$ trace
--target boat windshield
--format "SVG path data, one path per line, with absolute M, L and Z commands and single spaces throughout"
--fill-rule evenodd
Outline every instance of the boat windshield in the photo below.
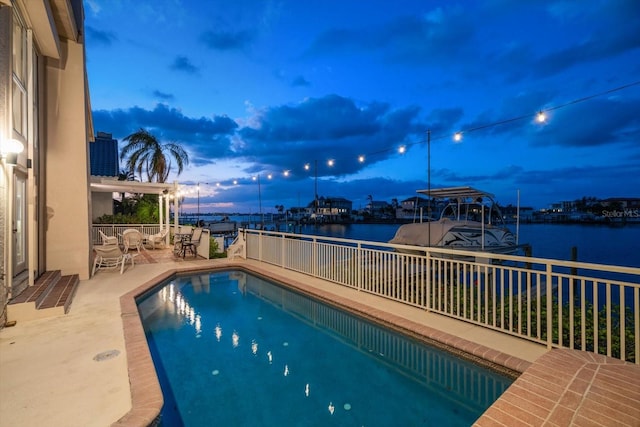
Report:
M 443 210 L 441 216 L 442 219 L 446 218 L 448 219 L 461 221 L 482 222 L 484 218 L 484 224 L 502 225 L 504 222 L 500 213 L 496 206 L 487 206 L 478 202 L 468 203 L 462 203 L 450 202 Z
M 418 193 L 427 195 L 427 196 L 444 202 L 444 208 L 442 208 L 440 218 L 445 220 L 445 218 L 458 221 L 480 222 L 484 221 L 485 224 L 504 226 L 505 222 L 496 203 L 492 194 L 466 186 L 461 187 L 454 187 L 423 190 L 417 190 Z M 440 201 L 437 206 L 442 206 Z

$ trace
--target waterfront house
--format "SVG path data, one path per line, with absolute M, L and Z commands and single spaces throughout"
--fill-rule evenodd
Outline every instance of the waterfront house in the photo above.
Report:
M 306 212 L 306 216 L 314 220 L 328 221 L 347 220 L 349 219 L 352 209 L 352 201 L 339 197 L 327 197 L 321 196 L 316 200 L 312 201 L 307 205 Z
M 421 213 L 426 220 L 428 209 L 428 199 L 416 196 L 405 199 L 400 202 L 400 206 L 396 210 L 396 219 L 412 220 L 420 217 Z
M 370 200 L 368 204 L 367 204 L 365 208 L 368 213 L 374 218 L 384 218 L 388 216 L 391 209 L 392 211 L 392 205 L 385 201 L 380 201 Z
M 352 201 L 346 199 L 341 197 L 320 197 L 318 200 L 317 214 L 323 215 L 332 221 L 342 219 L 347 219 L 351 213 L 352 207 Z

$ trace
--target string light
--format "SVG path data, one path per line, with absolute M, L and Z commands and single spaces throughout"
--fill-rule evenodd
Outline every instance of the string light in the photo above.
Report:
M 457 131 L 452 136 L 454 142 L 460 142 L 465 134 L 514 122 L 526 119 L 533 120 L 538 123 L 542 124 L 547 122 L 549 112 L 606 95 L 632 87 L 640 85 L 640 81 L 636 81 L 631 83 L 580 98 L 558 105 L 539 110 L 534 114 L 526 114 L 497 121 L 478 126 Z M 419 140 L 414 142 L 404 144 L 397 148 L 397 151 L 400 155 L 406 153 L 408 147 L 425 144 L 426 140 Z M 393 148 L 387 148 L 366 155 L 362 154 L 358 155 L 357 159 L 359 163 L 364 163 L 367 157 L 391 151 Z M 444 134 L 439 136 L 431 136 L 431 141 L 445 138 L 448 135 Z M 177 197 L 190 193 L 195 190 L 189 191 L 178 191 Z M 335 159 L 329 159 L 326 164 L 331 167 L 335 165 Z M 310 163 L 304 163 L 304 170 L 308 172 L 311 168 Z M 282 174 L 286 177 L 290 176 L 290 170 L 285 170 Z M 237 185 L 239 181 L 235 178 L 232 184 Z M 267 178 L 272 180 L 273 174 L 268 174 Z M 251 178 L 255 181 L 257 178 L 254 176 Z M 217 182 L 216 186 L 222 185 Z

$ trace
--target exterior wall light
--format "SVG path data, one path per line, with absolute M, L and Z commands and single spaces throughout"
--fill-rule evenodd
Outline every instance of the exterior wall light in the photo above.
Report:
M 17 161 L 18 154 L 24 150 L 24 145 L 19 141 L 15 139 L 3 139 L 0 145 L 0 154 L 5 160 L 7 164 L 16 165 Z

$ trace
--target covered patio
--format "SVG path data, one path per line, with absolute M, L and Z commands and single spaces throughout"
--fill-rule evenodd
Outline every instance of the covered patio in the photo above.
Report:
M 160 230 L 164 229 L 168 229 L 173 225 L 174 228 L 174 234 L 178 233 L 179 221 L 179 211 L 178 207 L 179 189 L 179 185 L 177 181 L 170 183 L 160 183 L 129 181 L 118 181 L 113 179 L 96 177 L 92 177 L 90 185 L 90 189 L 92 193 L 149 194 L 153 194 L 158 195 L 159 221 L 158 225 Z M 168 233 L 165 238 L 165 244 L 169 245 L 170 241 L 170 237 Z M 171 223 L 171 206 L 173 203 L 173 224 Z

